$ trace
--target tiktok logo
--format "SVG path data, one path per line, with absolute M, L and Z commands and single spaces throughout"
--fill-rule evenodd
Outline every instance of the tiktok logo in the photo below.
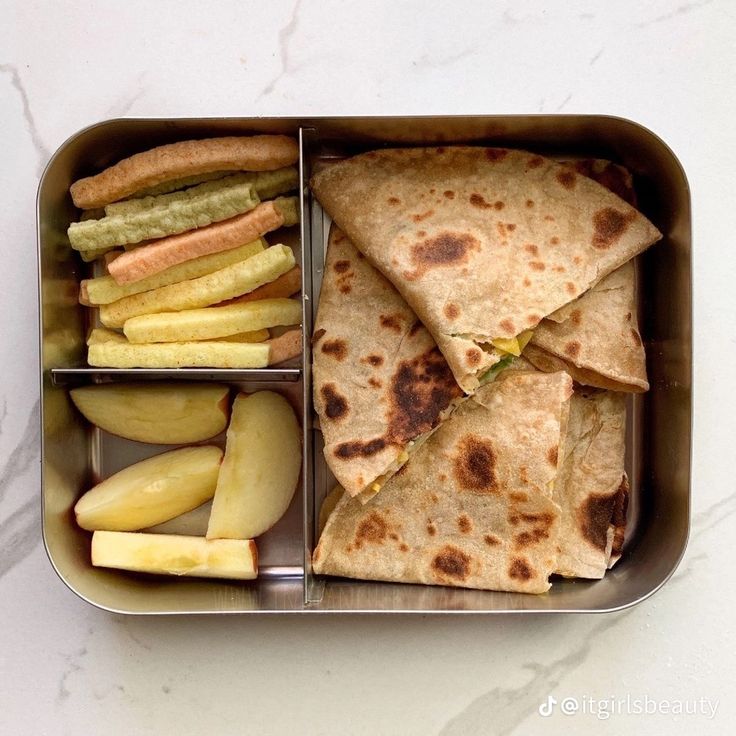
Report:
M 557 703 L 556 698 L 551 695 L 549 695 L 546 701 L 542 702 L 539 706 L 538 711 L 540 716 L 545 717 L 550 717 L 554 711 L 554 707 Z

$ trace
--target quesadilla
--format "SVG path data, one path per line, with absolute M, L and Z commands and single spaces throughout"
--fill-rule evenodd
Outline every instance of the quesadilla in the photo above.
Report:
M 580 383 L 620 391 L 642 392 L 649 389 L 646 373 L 646 356 L 638 327 L 636 293 L 636 269 L 632 260 L 614 271 L 583 295 L 550 315 L 538 325 L 524 354 L 537 368 L 547 371 L 566 370 Z M 637 204 L 631 175 L 625 168 L 604 160 L 582 160 L 570 164 L 579 173 L 591 177 L 632 205 Z
M 352 497 L 364 492 L 363 499 L 380 490 L 381 484 L 408 460 L 409 455 L 452 410 L 463 394 L 432 337 L 397 291 L 355 248 L 345 235 L 333 226 L 329 237 L 318 310 L 313 333 L 313 385 L 314 403 L 325 442 L 324 457 L 337 480 Z
M 569 415 L 561 465 L 556 486 L 561 512 L 559 531 L 559 543 L 560 551 L 555 572 L 567 577 L 602 578 L 606 570 L 620 558 L 625 532 L 628 495 L 628 482 L 624 469 L 625 437 L 625 396 L 621 393 L 588 390 L 582 392 L 578 391 L 571 397 Z
M 345 493 L 329 517 L 313 557 L 314 572 L 365 579 L 538 593 L 549 590 L 549 577 L 557 568 L 560 508 L 554 496 L 572 382 L 568 374 L 510 371 L 495 382 L 484 386 L 462 403 L 414 454 L 410 462 L 388 481 L 379 494 L 363 505 Z
M 327 167 L 312 178 L 312 188 L 323 207 L 365 256 L 393 283 L 431 333 L 460 385 L 467 393 L 479 387 L 486 373 L 507 353 L 518 353 L 529 332 L 545 317 L 576 298 L 611 272 L 661 238 L 661 234 L 642 214 L 600 184 L 566 166 L 534 154 L 508 149 L 459 146 L 452 147 L 380 150 L 362 154 Z

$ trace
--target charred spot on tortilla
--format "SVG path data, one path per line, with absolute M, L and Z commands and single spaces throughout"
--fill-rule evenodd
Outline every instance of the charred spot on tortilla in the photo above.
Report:
M 582 317 L 582 312 L 578 309 L 574 309 L 570 314 L 570 318 L 573 324 L 577 326 L 581 325 Z
M 534 577 L 534 573 L 528 562 L 523 558 L 515 558 L 511 564 L 508 571 L 509 577 L 516 580 L 527 581 Z
M 558 245 L 560 241 L 558 237 L 557 236 L 553 236 L 552 238 L 551 236 L 550 243 L 552 245 Z
M 541 315 L 536 314 L 532 313 L 526 316 L 526 325 L 529 327 L 533 327 L 537 325 L 542 319 Z
M 392 196 L 387 199 L 387 203 L 391 205 L 399 205 L 402 201 L 398 198 Z
M 469 366 L 477 366 L 481 362 L 482 356 L 482 351 L 478 348 L 471 348 L 466 351 L 466 359 Z
M 612 207 L 605 207 L 593 214 L 593 220 L 594 232 L 592 242 L 593 247 L 603 250 L 608 249 L 620 239 L 627 229 L 632 220 L 636 218 L 636 211 L 634 210 L 627 214 Z
M 576 285 L 572 282 L 566 282 L 565 288 L 570 295 L 575 296 L 577 293 L 577 289 Z
M 502 201 L 498 200 L 494 202 L 493 207 L 498 211 L 504 209 L 505 205 L 506 204 Z
M 384 363 L 384 359 L 381 355 L 375 354 L 370 354 L 365 358 L 361 360 L 368 363 L 374 367 L 380 367 Z
M 376 388 L 381 388 L 383 384 L 380 380 L 373 377 L 368 378 L 368 384 L 373 387 Z
M 434 428 L 439 420 L 441 415 L 455 398 L 459 398 L 462 394 L 447 363 L 438 348 L 434 347 L 420 356 L 400 363 L 391 381 L 390 401 L 391 407 L 388 420 L 387 438 L 392 442 L 402 444 Z
M 455 265 L 468 262 L 470 251 L 481 249 L 477 238 L 467 233 L 445 231 L 437 235 L 414 244 L 411 250 L 411 259 L 415 266 L 415 271 L 405 274 L 407 279 L 414 280 L 431 268 Z
M 458 305 L 454 303 L 450 302 L 444 305 L 443 311 L 445 316 L 449 319 L 456 319 L 460 313 L 460 309 Z
M 523 503 L 528 502 L 529 498 L 528 494 L 521 492 L 517 491 L 513 491 L 508 494 L 509 498 L 512 502 Z
M 416 320 L 412 325 L 409 331 L 409 337 L 413 337 L 422 329 L 423 325 L 420 320 Z
M 528 168 L 533 169 L 537 168 L 543 165 L 544 159 L 540 156 L 533 156 L 527 160 L 527 164 Z
M 609 525 L 611 521 L 618 490 L 612 494 L 590 494 L 577 510 L 577 516 L 578 524 L 584 538 L 594 547 L 601 550 L 605 550 L 607 542 L 607 534 Z
M 547 452 L 547 460 L 553 467 L 557 467 L 558 463 L 558 446 L 556 445 L 549 448 Z
M 582 259 L 581 257 L 576 255 L 576 256 L 573 257 L 573 263 L 576 265 L 580 265 L 581 261 L 582 263 Z
M 390 314 L 388 315 L 380 314 L 380 323 L 383 328 L 390 329 L 398 333 L 402 332 L 402 327 L 401 323 L 402 319 L 402 315 L 398 314 Z
M 520 522 L 520 517 L 518 513 L 512 513 L 507 516 L 507 519 L 509 523 L 513 526 L 517 526 Z
M 566 189 L 571 190 L 575 188 L 576 182 L 576 174 L 572 171 L 568 169 L 564 169 L 556 174 L 556 179 L 560 185 Z
M 349 270 L 351 265 L 349 260 L 343 260 L 345 259 L 336 261 L 333 267 L 336 273 L 342 274 Z
M 470 204 L 476 207 L 483 209 L 488 209 L 493 208 L 493 204 L 486 201 L 483 196 L 477 193 L 472 193 L 469 198 Z
M 388 526 L 382 516 L 376 512 L 372 512 L 360 522 L 357 528 L 354 543 L 358 549 L 363 542 L 375 544 L 382 544 L 388 533 Z
M 394 541 L 398 541 L 399 539 L 398 535 L 395 533 L 391 533 L 389 536 L 390 539 Z
M 418 238 L 422 238 L 426 237 L 427 233 L 425 230 L 419 230 L 415 233 Z
M 465 435 L 458 444 L 458 453 L 453 460 L 453 473 L 461 488 L 479 494 L 494 494 L 499 492 L 495 471 L 496 457 L 491 441 L 472 435 Z
M 534 528 L 531 530 L 522 532 L 515 536 L 514 540 L 514 544 L 517 548 L 522 549 L 539 543 L 545 539 L 549 539 L 549 534 L 547 530 L 543 529 Z
M 512 232 L 515 231 L 516 227 L 516 224 L 514 223 L 507 223 L 506 226 L 506 228 L 508 232 Z
M 531 286 L 532 282 L 531 281 L 528 277 L 524 277 L 523 282 L 522 282 L 525 287 L 527 287 Z
M 348 413 L 348 400 L 338 392 L 334 383 L 329 383 L 321 386 L 321 393 L 325 406 L 325 413 L 328 418 L 334 420 L 339 420 L 345 417 Z
M 451 190 L 445 190 L 443 193 L 444 197 L 448 199 L 454 199 L 455 196 L 455 192 Z
M 545 214 L 544 216 L 544 220 L 549 222 L 553 222 L 555 221 L 555 217 L 550 214 Z
M 497 546 L 501 544 L 499 538 L 494 535 L 490 534 L 485 534 L 484 539 L 485 543 L 489 546 Z
M 516 328 L 512 320 L 508 319 L 500 320 L 499 326 L 504 330 L 512 336 L 516 336 Z
M 339 362 L 342 362 L 347 356 L 348 352 L 347 343 L 343 340 L 339 338 L 324 341 L 321 347 L 322 353 L 329 355 Z
M 319 341 L 326 333 L 326 329 L 319 329 L 314 332 L 311 341 L 312 345 L 316 345 Z
M 435 557 L 432 561 L 432 568 L 439 577 L 444 577 L 456 580 L 464 580 L 469 576 L 470 570 L 470 557 L 459 549 L 451 545 L 445 545 Z
M 430 521 L 428 521 L 426 527 L 427 532 L 429 536 L 433 536 L 437 534 L 437 530 L 434 524 Z
M 334 455 L 338 458 L 348 460 L 357 457 L 369 457 L 378 453 L 385 449 L 387 445 L 386 441 L 382 436 L 368 441 L 352 441 L 339 444 L 334 451 Z
M 434 210 L 430 209 L 422 213 L 419 213 L 412 215 L 412 220 L 416 223 L 420 222 L 430 217 L 434 214 Z
M 508 149 L 496 148 L 485 148 L 485 155 L 487 160 L 493 163 L 498 163 L 504 160 L 508 153 Z
M 531 208 L 534 207 L 534 200 L 530 199 L 527 199 L 525 204 L 527 208 Z
M 555 519 L 554 515 L 548 512 L 543 512 L 541 513 L 521 513 L 520 518 L 527 523 L 534 524 L 542 524 L 549 527 L 553 524 Z
M 639 333 L 636 329 L 632 328 L 631 329 L 631 335 L 635 345 L 640 346 L 644 345 L 643 344 L 641 337 Z
M 575 359 L 579 355 L 581 347 L 580 342 L 576 341 L 571 341 L 566 343 L 563 349 L 565 354 L 571 358 Z
M 537 256 L 539 252 L 539 249 L 537 245 L 528 243 L 523 246 L 524 250 L 530 254 L 530 255 Z
M 544 262 L 538 261 L 529 261 L 528 264 L 532 269 L 540 272 L 545 270 L 546 266 Z
M 466 514 L 463 514 L 458 517 L 457 521 L 458 527 L 461 533 L 467 534 L 471 532 L 473 527 L 472 521 L 470 519 Z
M 401 543 L 399 546 L 400 551 L 404 552 L 408 552 L 409 550 L 409 546 L 405 543 Z

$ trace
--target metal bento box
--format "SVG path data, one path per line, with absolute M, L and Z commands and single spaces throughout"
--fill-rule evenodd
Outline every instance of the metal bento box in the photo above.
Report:
M 67 586 L 85 600 L 109 611 L 134 614 L 284 612 L 412 612 L 431 613 L 598 612 L 618 610 L 643 600 L 667 581 L 684 553 L 689 530 L 692 385 L 691 224 L 689 185 L 673 152 L 652 132 L 629 120 L 609 116 L 535 115 L 499 116 L 156 119 L 123 119 L 101 122 L 76 133 L 55 152 L 41 179 L 37 204 L 40 316 L 43 538 L 51 564 Z M 312 406 L 310 335 L 319 295 L 329 219 L 308 190 L 310 173 L 320 162 L 387 145 L 407 145 L 469 143 L 523 148 L 552 156 L 607 158 L 632 171 L 641 209 L 664 234 L 664 241 L 638 258 L 640 328 L 647 351 L 651 391 L 628 397 L 626 468 L 632 488 L 625 551 L 620 563 L 599 581 L 556 579 L 548 594 L 536 595 L 323 578 L 312 574 L 309 560 L 316 541 L 319 505 L 334 481 L 322 457 L 322 443 Z M 301 225 L 287 231 L 283 242 L 292 247 L 302 269 L 303 357 L 284 367 L 257 369 L 120 369 L 87 367 L 83 354 L 88 318 L 77 300 L 78 280 L 87 268 L 69 248 L 65 231 L 75 212 L 68 193 L 71 182 L 133 153 L 163 143 L 206 136 L 265 132 L 290 134 L 299 140 L 300 204 Z M 268 388 L 284 394 L 301 417 L 304 451 L 301 481 L 286 516 L 259 539 L 259 579 L 245 583 L 211 580 L 162 578 L 95 568 L 89 562 L 89 534 L 74 524 L 72 506 L 84 488 L 130 463 L 156 453 L 158 446 L 127 442 L 85 423 L 73 407 L 66 390 L 74 385 L 145 379 L 221 381 L 249 391 Z

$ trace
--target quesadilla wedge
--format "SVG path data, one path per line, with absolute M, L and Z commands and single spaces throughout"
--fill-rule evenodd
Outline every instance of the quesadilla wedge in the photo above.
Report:
M 620 558 L 625 532 L 628 495 L 628 482 L 624 469 L 625 437 L 625 395 L 616 392 L 588 390 L 581 392 L 577 390 L 570 400 L 570 408 L 562 461 L 556 485 L 561 512 L 559 539 L 560 552 L 555 572 L 567 577 L 602 578 L 606 570 Z
M 582 294 L 612 271 L 661 238 L 659 231 L 638 211 L 598 183 L 566 166 L 527 152 L 506 149 L 460 146 L 452 147 L 380 150 L 362 154 L 329 166 L 312 177 L 312 189 L 325 210 L 375 266 L 394 284 L 434 337 L 460 386 L 467 392 L 475 390 L 504 353 L 519 353 L 523 341 L 542 319 Z
M 337 480 L 352 497 L 362 493 L 363 501 L 380 490 L 381 485 L 407 461 L 410 454 L 453 409 L 463 394 L 432 337 L 394 287 L 365 259 L 340 230 L 333 226 L 329 237 L 318 310 L 313 333 L 313 385 L 314 403 L 325 442 L 324 457 Z
M 613 272 L 578 299 L 556 311 L 538 325 L 522 355 L 542 371 L 566 370 L 578 383 L 623 392 L 643 392 L 649 389 L 646 371 L 646 357 L 642 339 L 638 329 L 636 297 L 636 270 L 633 262 L 628 262 Z
M 636 268 L 632 260 L 614 271 L 584 294 L 547 317 L 536 328 L 524 355 L 538 368 L 546 371 L 567 370 L 578 383 L 619 391 L 640 392 L 648 390 L 645 350 L 638 327 L 636 289 Z M 635 207 L 636 200 L 631 174 L 623 167 L 604 160 L 586 160 L 571 163 L 577 172 L 592 178 Z
M 535 593 L 548 591 L 550 574 L 557 569 L 560 508 L 555 499 L 555 486 L 572 383 L 568 374 L 510 371 L 495 382 L 482 387 L 452 413 L 414 454 L 410 462 L 388 481 L 381 492 L 364 505 L 344 493 L 329 517 L 313 557 L 314 572 L 355 578 Z

